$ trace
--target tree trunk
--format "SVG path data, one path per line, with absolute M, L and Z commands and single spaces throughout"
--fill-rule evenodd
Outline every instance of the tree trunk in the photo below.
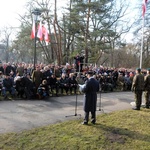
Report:
M 54 35 L 56 43 L 56 53 L 57 61 L 58 65 L 61 65 L 62 61 L 62 48 L 61 44 L 62 46 L 61 32 L 60 28 L 58 24 L 57 17 L 57 6 L 56 8 L 57 4 L 57 0 L 55 0 L 55 5 L 54 16 L 54 20 L 53 24 L 54 28 L 54 32 L 55 34 Z M 58 28 L 58 32 L 57 34 L 57 30 Z

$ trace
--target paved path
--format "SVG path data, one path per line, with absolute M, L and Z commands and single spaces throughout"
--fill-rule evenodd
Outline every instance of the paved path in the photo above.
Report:
M 19 132 L 19 131 L 31 129 L 37 127 L 59 122 L 70 119 L 79 118 L 79 115 L 75 116 L 75 108 L 76 96 L 72 95 L 74 96 L 51 97 L 47 100 L 26 100 L 4 101 L 0 101 L 0 133 L 15 132 Z M 97 111 L 98 109 L 97 114 L 106 113 L 118 110 L 129 109 L 131 108 L 130 102 L 134 101 L 133 93 L 131 92 L 113 92 L 111 93 L 102 93 L 101 96 L 101 102 L 100 99 L 100 94 L 98 94 Z M 81 114 L 82 119 L 84 115 L 83 108 L 83 95 L 77 95 L 77 114 Z M 98 110 L 101 109 L 101 111 Z M 70 117 L 65 117 L 68 116 Z

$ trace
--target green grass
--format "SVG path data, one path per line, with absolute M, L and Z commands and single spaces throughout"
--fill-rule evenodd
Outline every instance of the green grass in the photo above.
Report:
M 24 131 L 20 133 L 16 133 L 2 134 L 0 136 L 0 150 L 150 150 L 150 110 L 142 108 L 141 111 L 128 110 L 122 111 L 118 111 L 110 113 L 97 116 L 97 124 L 93 125 L 89 123 L 89 125 L 81 125 L 82 120 L 80 119 L 78 120 L 66 121 L 62 123 L 55 124 L 44 127 L 33 129 L 29 131 Z

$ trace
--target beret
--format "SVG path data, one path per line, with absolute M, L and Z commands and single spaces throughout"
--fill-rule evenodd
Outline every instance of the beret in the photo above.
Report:
M 141 71 L 141 69 L 140 68 L 136 68 L 137 71 Z

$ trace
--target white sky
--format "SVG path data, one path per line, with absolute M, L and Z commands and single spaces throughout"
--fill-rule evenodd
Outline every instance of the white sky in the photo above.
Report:
M 0 5 L 0 17 L 1 21 L 0 26 L 3 26 L 8 24 L 13 25 L 17 24 L 15 23 L 18 22 L 17 18 L 19 18 L 17 14 L 17 13 L 22 14 L 23 14 L 23 10 L 26 8 L 24 8 L 25 4 L 29 1 L 27 0 L 2 0 L 1 4 Z M 132 5 L 136 5 L 137 1 L 138 0 L 126 0 Z M 60 1 L 64 3 L 65 2 L 69 0 L 57 0 L 57 4 L 60 5 L 59 1 L 60 3 Z M 142 5 L 142 0 L 141 3 Z
M 0 28 L 5 26 L 9 27 L 10 26 L 15 27 L 20 25 L 20 21 L 19 23 L 18 18 L 19 18 L 18 14 L 22 14 L 22 15 L 24 14 L 25 6 L 29 0 L 1 0 L 0 9 L 0 18 L 1 22 L 0 24 Z M 67 0 L 57 0 L 57 4 L 59 8 L 60 6 L 60 5 L 64 4 L 69 1 Z M 51 0 L 52 4 L 54 4 L 54 0 Z
M 17 18 L 19 18 L 18 14 L 22 14 L 23 12 L 23 8 L 24 10 L 23 6 L 26 4 L 27 0 L 2 0 L 0 6 L 0 18 L 1 22 L 0 23 L 0 28 L 5 26 L 9 27 L 10 26 L 15 27 L 20 24 Z
M 26 3 L 30 0 L 3 0 L 2 2 L 1 0 L 0 11 L 0 18 L 1 22 L 0 25 L 0 29 L 3 27 L 17 27 L 21 24 L 20 23 L 18 19 L 19 18 L 18 14 L 19 14 L 23 15 L 24 13 Z M 137 0 L 127 0 L 131 5 L 129 6 L 135 6 L 137 4 Z M 57 4 L 59 5 L 68 1 L 69 0 L 57 0 Z M 132 34 L 128 34 L 127 39 L 132 39 Z M 134 15 L 133 11 L 131 14 Z M 141 0 L 141 4 L 142 6 L 142 2 Z

